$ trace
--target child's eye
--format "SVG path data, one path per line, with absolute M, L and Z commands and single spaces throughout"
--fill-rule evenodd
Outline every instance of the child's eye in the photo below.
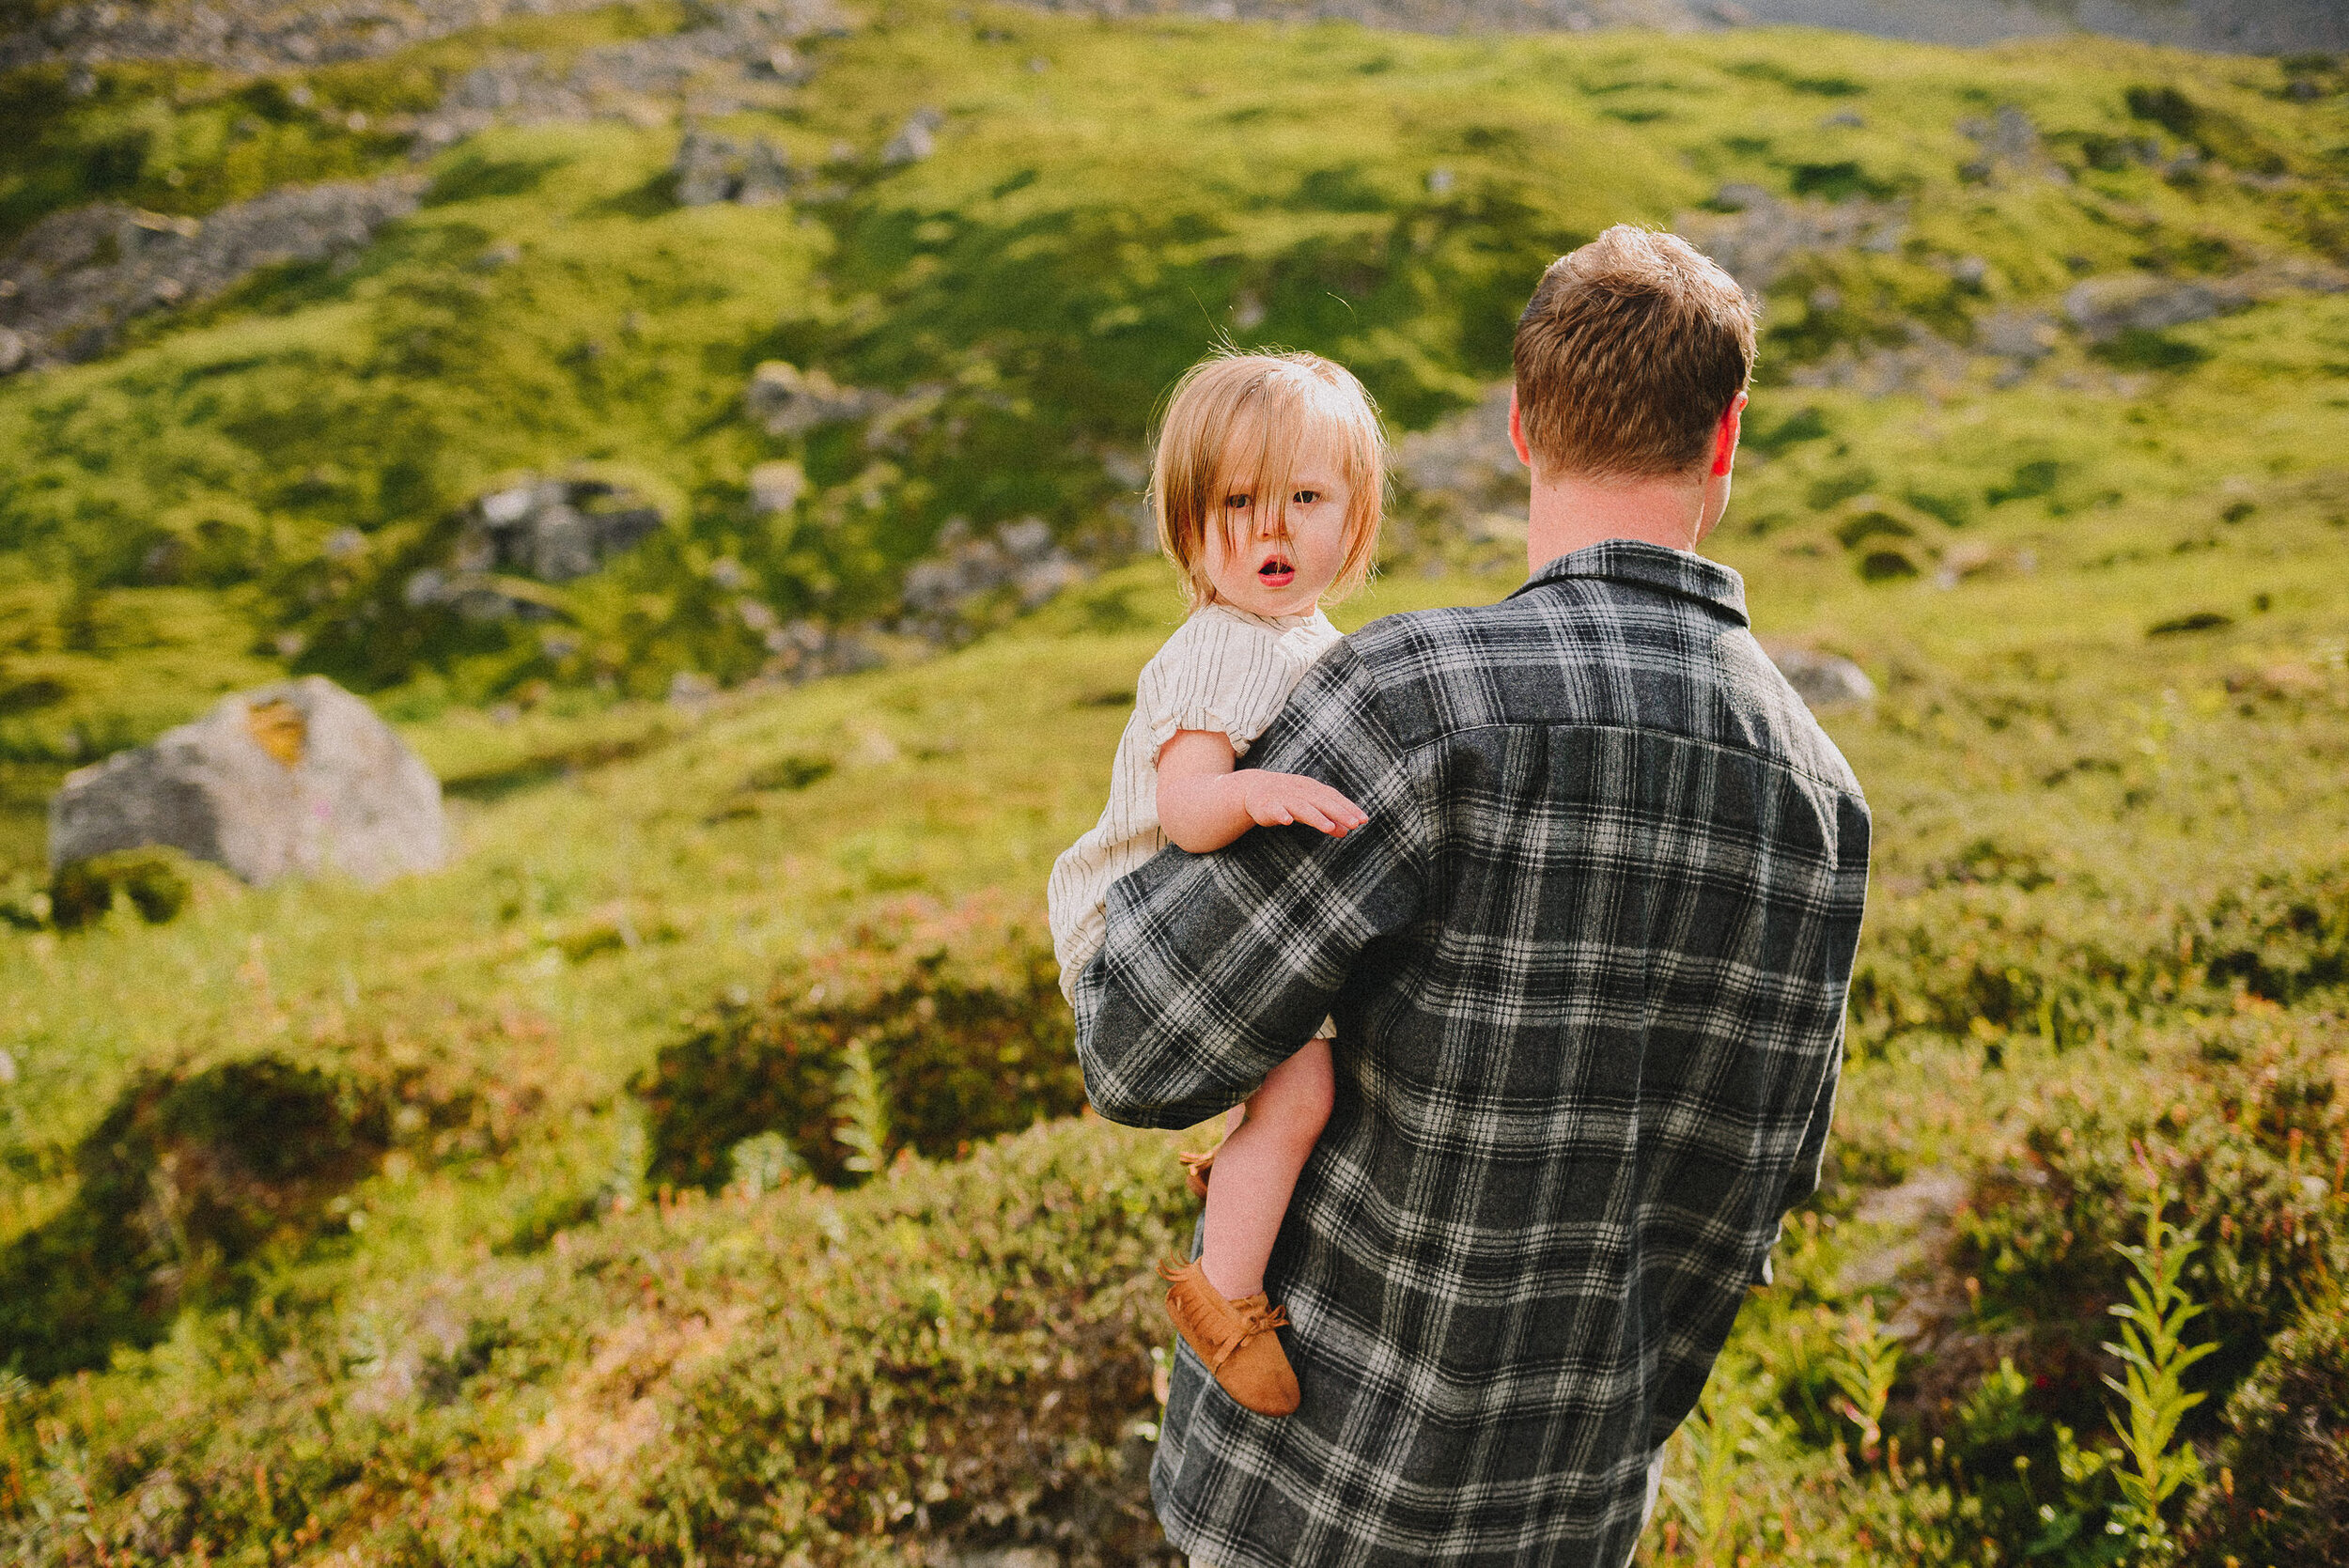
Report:
M 1300 489 L 1293 495 L 1293 505 L 1312 505 L 1321 499 L 1321 492 L 1311 489 Z
M 1228 494 L 1223 505 L 1229 509 L 1245 510 L 1250 506 L 1252 498 L 1244 493 Z

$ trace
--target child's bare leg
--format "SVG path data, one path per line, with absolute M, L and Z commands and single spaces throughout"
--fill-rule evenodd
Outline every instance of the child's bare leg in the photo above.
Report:
M 1315 1038 L 1273 1071 L 1236 1116 L 1237 1123 L 1216 1152 L 1206 1205 L 1203 1265 L 1209 1282 L 1227 1299 L 1242 1299 L 1264 1290 L 1263 1276 L 1296 1181 L 1330 1113 L 1334 1083 L 1329 1040 Z

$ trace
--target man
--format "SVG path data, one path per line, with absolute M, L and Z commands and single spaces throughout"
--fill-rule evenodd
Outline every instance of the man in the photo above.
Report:
M 1181 1347 L 1151 1481 L 1171 1542 L 1214 1568 L 1341 1564 L 1625 1564 L 1654 1502 L 1662 1443 L 1690 1410 L 1787 1209 L 1812 1192 L 1831 1114 L 1846 989 L 1862 911 L 1869 816 L 1849 768 L 1750 636 L 1738 575 L 1693 553 L 1724 511 L 1755 340 L 1750 305 L 1730 277 L 1677 238 L 1618 226 L 1549 268 L 1517 326 L 1511 436 L 1532 471 L 1527 583 L 1497 606 L 1387 617 L 1323 658 L 1245 762 L 1322 779 L 1362 806 L 1369 822 L 1340 840 L 1302 828 L 1261 829 L 1212 856 L 1166 851 L 1112 889 L 1106 947 L 1078 981 L 1079 1048 L 1094 1106 L 1115 1122 L 1175 1129 L 1221 1112 L 1334 1016 L 1336 1107 L 1294 1195 L 1268 1276 L 1303 1398 L 1294 1417 L 1270 1421 L 1233 1404 Z

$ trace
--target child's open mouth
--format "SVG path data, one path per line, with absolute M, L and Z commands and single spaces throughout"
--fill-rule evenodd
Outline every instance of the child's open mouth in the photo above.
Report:
M 1295 579 L 1295 572 L 1291 564 L 1282 557 L 1275 556 L 1266 559 L 1258 569 L 1259 582 L 1268 587 L 1278 589 L 1291 585 Z

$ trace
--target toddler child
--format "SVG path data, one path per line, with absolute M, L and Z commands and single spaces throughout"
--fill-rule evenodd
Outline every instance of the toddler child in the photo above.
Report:
M 1347 370 L 1311 354 L 1226 354 L 1194 366 L 1175 387 L 1158 442 L 1151 494 L 1162 548 L 1177 566 L 1191 613 L 1141 674 L 1134 708 L 1113 759 L 1110 799 L 1098 823 L 1057 861 L 1050 883 L 1050 924 L 1066 992 L 1103 944 L 1107 889 L 1171 843 L 1194 854 L 1224 847 L 1254 826 L 1300 824 L 1340 837 L 1367 819 L 1342 793 L 1307 777 L 1235 767 L 1313 663 L 1340 641 L 1320 605 L 1361 585 L 1372 564 L 1382 510 L 1383 436 L 1367 395 Z M 1177 1330 L 1237 1402 L 1264 1415 L 1285 1416 L 1298 1406 L 1298 1384 L 1274 1331 L 1287 1320 L 1265 1296 L 1263 1275 L 1296 1180 L 1329 1116 L 1333 1093 L 1330 1022 L 1269 1074 L 1253 1095 L 1228 1113 L 1226 1136 L 1213 1155 L 1182 1157 L 1206 1204 L 1204 1251 L 1196 1263 L 1161 1266 Z

